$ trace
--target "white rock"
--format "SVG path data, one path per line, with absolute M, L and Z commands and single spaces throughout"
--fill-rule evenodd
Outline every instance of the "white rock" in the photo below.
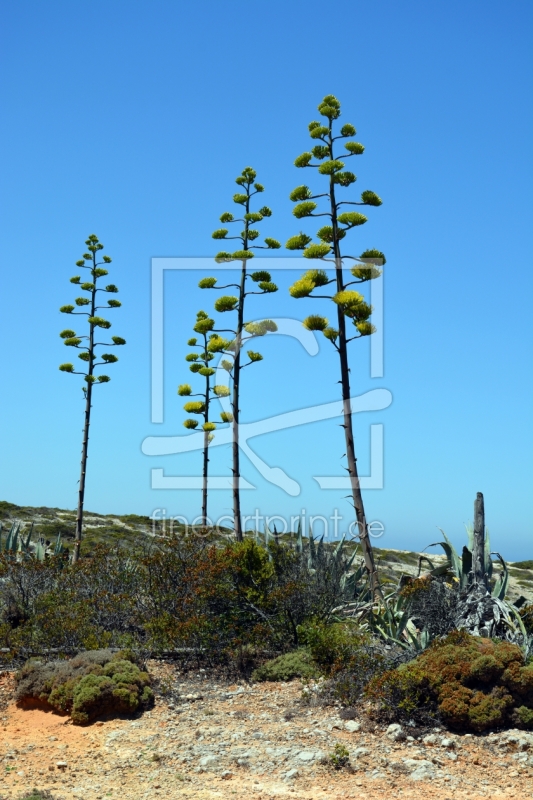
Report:
M 349 720 L 348 722 L 347 720 L 344 726 L 346 731 L 347 731 L 351 733 L 359 731 L 361 727 L 361 723 L 357 721 L 353 720 Z
M 438 740 L 438 737 L 434 734 L 429 734 L 424 737 L 422 741 L 426 745 L 433 745 L 437 744 Z
M 386 733 L 387 736 L 394 741 L 403 741 L 407 738 L 405 733 L 401 725 L 396 723 L 388 726 Z
M 427 780 L 431 780 L 434 776 L 434 771 L 425 767 L 420 767 L 414 771 L 410 776 L 411 780 L 416 781 Z
M 401 725 L 397 723 L 394 723 L 389 725 L 386 731 L 386 734 L 389 735 L 393 734 L 401 730 L 403 730 L 402 729 Z
M 406 758 L 402 759 L 405 766 L 411 769 L 422 769 L 420 768 L 428 769 L 432 769 L 434 765 L 430 761 L 422 759 L 410 759 Z
M 317 754 L 313 751 L 302 751 L 298 753 L 297 758 L 302 761 L 305 762 L 309 762 L 314 760 Z
M 219 760 L 216 756 L 212 755 L 208 755 L 201 758 L 199 762 L 200 767 L 205 768 L 214 768 L 218 766 Z
M 284 777 L 286 780 L 290 780 L 295 778 L 298 777 L 299 773 L 298 769 L 292 769 L 285 773 Z
M 441 747 L 449 749 L 454 749 L 456 746 L 455 740 L 454 740 L 450 738 L 442 738 L 440 742 Z

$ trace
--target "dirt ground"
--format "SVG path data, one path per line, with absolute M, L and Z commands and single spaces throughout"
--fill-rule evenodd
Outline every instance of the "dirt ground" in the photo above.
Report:
M 152 661 L 149 670 L 163 680 L 163 695 L 159 693 L 154 709 L 135 718 L 96 722 L 86 727 L 74 726 L 69 718 L 40 710 L 21 710 L 12 702 L 13 676 L 7 671 L 0 675 L 0 799 L 13 800 L 31 788 L 48 789 L 57 800 L 115 798 L 134 800 L 189 798 L 223 800 L 291 798 L 318 800 L 411 798 L 415 800 L 442 800 L 494 798 L 533 799 L 533 735 L 518 731 L 482 736 L 454 736 L 439 728 L 420 739 L 409 737 L 409 729 L 387 732 L 356 720 L 340 720 L 339 709 L 301 704 L 302 688 L 300 682 L 230 685 L 201 673 L 183 675 L 174 667 Z M 335 769 L 329 756 L 339 743 L 349 751 L 350 765 Z

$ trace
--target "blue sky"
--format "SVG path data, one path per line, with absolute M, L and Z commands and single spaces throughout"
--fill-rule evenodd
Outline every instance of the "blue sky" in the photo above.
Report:
M 112 258 L 111 278 L 119 287 L 123 308 L 113 315 L 113 332 L 128 339 L 108 385 L 100 387 L 95 401 L 88 471 L 87 508 L 104 513 L 151 513 L 155 507 L 190 517 L 199 512 L 200 492 L 151 490 L 151 468 L 163 468 L 168 475 L 199 475 L 200 455 L 149 457 L 140 451 L 146 436 L 186 434 L 176 386 L 187 379 L 185 343 L 198 308 L 210 309 L 215 296 L 196 289 L 196 273 L 175 271 L 165 279 L 165 423 L 150 422 L 150 265 L 152 257 L 209 257 L 219 249 L 210 236 L 222 211 L 231 210 L 235 178 L 246 165 L 253 165 L 266 189 L 262 199 L 274 210 L 263 231 L 283 242 L 303 227 L 293 216 L 288 192 L 308 178 L 292 166 L 294 158 L 309 147 L 307 128 L 323 95 L 334 92 L 367 151 L 357 162 L 358 189 L 374 189 L 385 202 L 352 237 L 354 249 L 377 247 L 386 253 L 383 378 L 369 378 L 368 341 L 351 345 L 353 394 L 384 387 L 394 398 L 389 408 L 356 416 L 355 431 L 361 472 L 369 471 L 369 424 L 384 424 L 384 488 L 365 492 L 368 517 L 385 525 L 380 546 L 419 549 L 438 538 L 437 524 L 461 545 L 477 491 L 483 491 L 493 545 L 512 561 L 532 556 L 531 275 L 532 8 L 528 2 L 385 2 L 324 5 L 319 2 L 198 4 L 167 2 L 21 2 L 2 5 L 2 268 L 2 389 L 0 497 L 19 504 L 75 507 L 83 408 L 79 380 L 57 371 L 68 355 L 57 334 L 68 321 L 57 309 L 74 298 L 70 279 L 89 232 L 98 234 Z M 280 467 L 302 486 L 298 497 L 267 483 L 243 457 L 243 475 L 258 488 L 243 494 L 244 511 L 266 514 L 342 514 L 346 528 L 352 517 L 343 490 L 320 491 L 313 476 L 338 474 L 344 450 L 338 419 L 263 435 L 252 442 L 253 450 L 270 465 Z M 246 372 L 241 415 L 246 422 L 338 399 L 337 359 L 322 340 L 317 356 L 309 356 L 296 341 L 274 336 L 259 346 L 266 359 Z M 300 318 L 322 306 L 290 299 L 287 288 L 298 273 L 282 272 L 277 295 L 253 299 L 249 315 Z M 213 474 L 229 474 L 230 448 L 212 448 Z M 212 516 L 230 512 L 230 492 L 212 493 Z

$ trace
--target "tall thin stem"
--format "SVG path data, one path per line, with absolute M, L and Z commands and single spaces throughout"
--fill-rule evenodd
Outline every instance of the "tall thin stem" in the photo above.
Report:
M 372 547 L 369 536 L 359 478 L 358 473 L 353 433 L 349 371 L 346 330 L 346 319 L 340 304 L 337 304 L 338 330 L 337 348 L 340 361 L 343 413 L 343 425 L 345 436 L 346 453 L 352 497 L 358 528 L 358 534 L 361 544 L 366 568 L 369 575 L 371 590 L 373 596 L 381 593 Z M 331 174 L 329 191 L 333 237 L 333 243 L 337 292 L 344 291 L 343 267 L 341 251 L 339 241 L 334 176 Z M 329 142 L 330 158 L 334 160 L 332 133 L 332 119 L 329 123 Z
M 239 291 L 237 331 L 235 343 L 235 358 L 233 368 L 232 414 L 233 418 L 232 428 L 233 434 L 232 450 L 233 460 L 233 504 L 235 537 L 237 541 L 243 541 L 243 535 L 241 521 L 240 490 L 240 460 L 239 437 L 239 421 L 240 413 L 239 409 L 242 335 L 244 320 L 244 307 L 246 272 L 247 261 L 243 258 Z
M 207 526 L 207 513 L 208 491 L 208 470 L 209 458 L 208 454 L 209 440 L 209 431 L 205 429 L 204 434 L 203 469 L 202 507 L 202 519 L 204 526 Z M 210 383 L 210 376 L 206 374 L 205 401 L 205 407 L 204 418 L 205 424 L 209 422 Z M 207 334 L 204 333 L 204 365 L 208 368 L 207 352 Z
M 91 380 L 88 380 L 85 390 L 86 399 L 84 421 L 79 487 L 75 537 L 72 563 L 79 561 L 81 545 L 83 524 L 84 502 L 89 435 L 91 410 L 92 392 L 93 386 Z M 88 376 L 92 376 L 94 363 L 94 324 L 90 326 L 88 355 L 89 353 L 88 372 Z M 93 252 L 93 288 L 91 294 L 91 317 L 94 317 L 96 313 L 96 282 L 97 278 L 94 272 L 96 268 L 96 253 Z

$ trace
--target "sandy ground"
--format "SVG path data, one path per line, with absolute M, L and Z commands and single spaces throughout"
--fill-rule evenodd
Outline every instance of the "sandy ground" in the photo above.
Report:
M 533 799 L 533 736 L 519 732 L 481 737 L 451 736 L 445 731 L 435 730 L 429 740 L 395 741 L 382 729 L 371 731 L 367 725 L 339 720 L 339 709 L 301 705 L 302 687 L 298 681 L 287 684 L 231 685 L 199 675 L 180 675 L 174 667 L 152 663 L 149 671 L 166 675 L 166 684 L 174 688 L 173 701 L 159 696 L 154 709 L 136 718 L 97 722 L 85 727 L 74 726 L 69 718 L 40 710 L 22 710 L 9 701 L 14 687 L 11 673 L 0 674 L 0 698 L 6 699 L 0 715 L 0 798 L 14 800 L 33 787 L 50 790 L 57 800 L 113 798 L 144 800 L 151 798 L 207 798 L 272 800 L 283 797 L 311 800 L 402 798 L 442 800 L 494 798 Z M 349 749 L 351 768 L 335 769 L 327 761 L 337 742 Z

